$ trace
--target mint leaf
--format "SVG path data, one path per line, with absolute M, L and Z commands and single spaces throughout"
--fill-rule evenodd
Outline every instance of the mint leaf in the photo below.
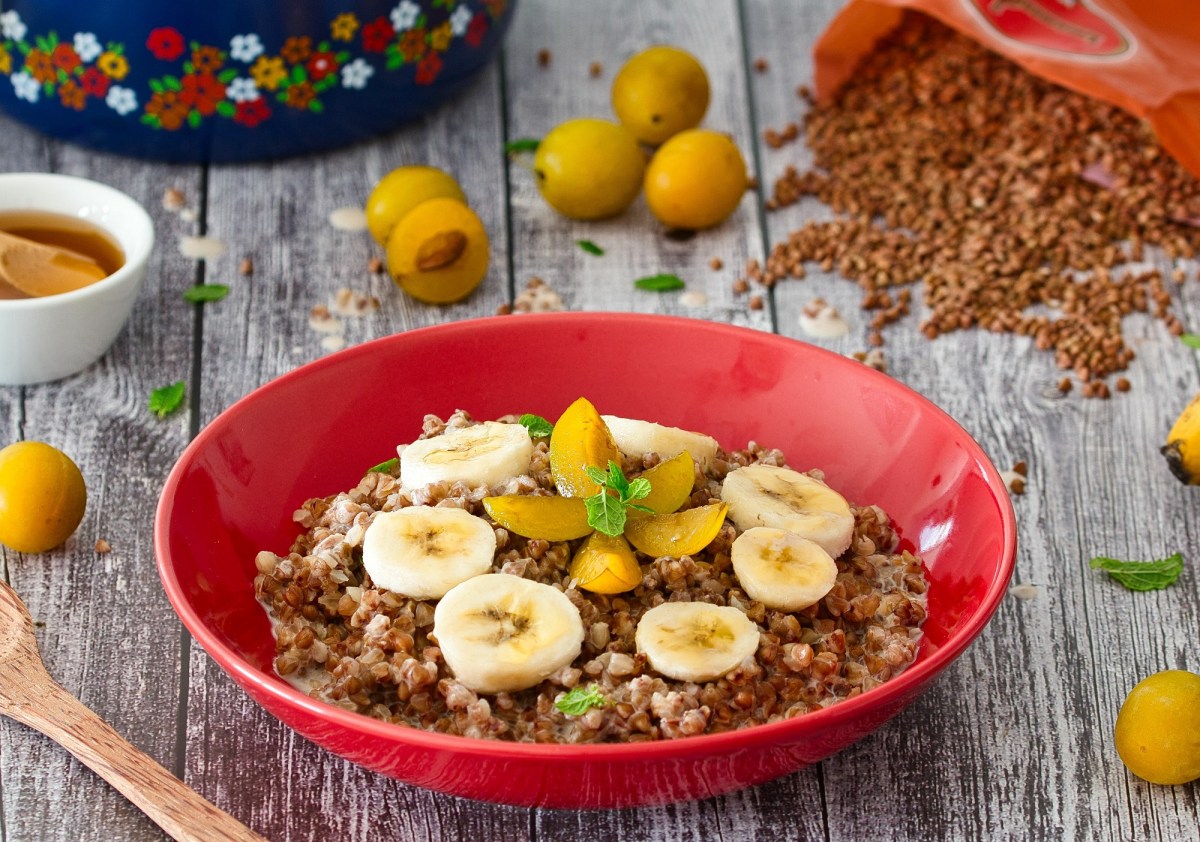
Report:
M 184 291 L 183 298 L 190 303 L 214 302 L 222 299 L 228 295 L 230 289 L 227 285 L 217 284 L 200 284 L 192 287 Z
M 378 464 L 368 469 L 367 473 L 377 472 L 380 473 L 390 473 L 399 466 L 399 458 L 393 458 Z
M 553 425 L 548 420 L 541 416 L 527 413 L 520 416 L 518 420 L 520 424 L 526 428 L 532 438 L 540 438 L 549 437 L 553 431 Z
M 573 688 L 555 701 L 555 706 L 562 712 L 568 715 L 575 716 L 582 715 L 592 708 L 607 706 L 610 701 L 593 686 L 586 689 L 580 686 Z
M 628 492 L 624 499 L 628 501 L 644 498 L 649 495 L 651 488 L 650 481 L 643 477 L 639 477 L 628 484 Z
M 634 280 L 634 285 L 640 289 L 655 292 L 662 292 L 683 289 L 687 285 L 678 276 L 671 274 L 658 274 Z
M 616 492 L 621 502 L 625 502 L 629 499 L 628 494 L 629 484 L 625 477 L 619 464 L 609 459 L 608 468 L 607 486 Z
M 584 468 L 585 472 L 590 479 L 603 487 L 607 487 L 608 479 L 608 475 L 606 474 L 597 467 L 589 465 Z
M 148 404 L 149 410 L 160 418 L 162 418 L 178 409 L 182 402 L 186 385 L 182 380 L 170 385 L 155 389 L 150 393 Z
M 540 144 L 540 140 L 533 138 L 523 138 L 509 141 L 505 143 L 504 149 L 506 154 L 511 155 L 536 152 Z
M 612 537 L 617 537 L 623 534 L 627 516 L 625 505 L 602 489 L 599 493 L 585 499 L 585 505 L 588 516 L 588 522 L 594 529 Z
M 1191 348 L 1200 349 L 1200 334 L 1188 333 L 1184 333 L 1179 338 L 1183 344 Z
M 1178 552 L 1164 559 L 1149 561 L 1126 561 L 1105 557 L 1097 557 L 1090 560 L 1090 568 L 1103 570 L 1118 582 L 1130 590 L 1139 591 L 1147 591 L 1163 589 L 1174 583 L 1182 573 L 1183 567 L 1182 554 Z
M 606 253 L 603 249 L 590 240 L 582 239 L 576 240 L 576 244 L 586 253 L 596 256 L 602 256 Z

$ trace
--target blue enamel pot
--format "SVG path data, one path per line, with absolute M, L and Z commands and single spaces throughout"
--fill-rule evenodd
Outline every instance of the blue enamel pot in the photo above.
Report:
M 322 150 L 388 131 L 443 104 L 463 90 L 497 52 L 513 15 L 517 0 L 334 0 L 294 3 L 259 0 L 212 0 L 206 3 L 164 3 L 159 0 L 112 0 L 94 3 L 77 0 L 0 0 L 0 110 L 44 133 L 90 147 L 123 154 L 179 162 L 267 159 Z

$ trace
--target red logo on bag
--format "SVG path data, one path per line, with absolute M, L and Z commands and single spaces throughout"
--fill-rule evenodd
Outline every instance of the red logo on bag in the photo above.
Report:
M 1115 24 L 1084 5 L 1083 0 L 970 0 L 970 4 L 1002 35 L 1032 47 L 1092 57 L 1114 57 L 1130 51 L 1131 39 L 1117 28 Z

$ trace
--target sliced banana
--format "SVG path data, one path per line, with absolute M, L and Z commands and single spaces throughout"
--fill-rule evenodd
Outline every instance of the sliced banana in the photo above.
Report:
M 453 588 L 438 602 L 434 612 L 434 633 L 447 664 L 461 683 L 480 693 L 512 692 L 534 686 L 579 656 L 584 635 L 583 623 L 578 610 L 562 592 L 550 586 L 509 574 L 489 574 L 472 578 Z
M 488 572 L 492 566 L 496 548 L 496 533 L 486 521 L 461 509 L 446 507 L 413 506 L 394 511 L 378 513 L 365 532 L 363 543 L 363 564 L 376 585 L 416 599 L 439 598 L 461 582 Z
M 839 557 L 850 545 L 854 529 L 854 518 L 846 499 L 819 480 L 787 468 L 754 464 L 731 471 L 723 481 L 721 497 L 729 506 L 728 516 L 740 530 L 748 530 L 756 526 L 768 526 L 792 532 L 817 543 L 833 558 Z
M 635 640 L 638 651 L 645 653 L 652 668 L 663 675 L 682 681 L 702 682 L 717 679 L 734 669 L 745 659 L 754 655 L 759 643 L 759 627 L 738 609 L 699 602 L 666 602 L 646 612 L 637 625 Z
M 832 588 L 839 573 L 835 561 L 819 544 L 788 531 L 771 527 L 754 527 L 739 535 L 731 547 L 731 558 L 734 571 L 742 587 L 749 596 L 769 607 L 787 611 L 797 611 L 819 602 Z
M 488 421 L 473 426 L 448 431 L 440 435 L 416 441 L 404 448 L 400 455 L 401 483 L 403 488 L 410 490 L 440 481 L 449 482 L 461 481 L 472 486 L 486 485 L 493 488 L 514 477 L 529 473 L 534 447 L 526 427 L 520 425 Z
M 704 468 L 710 466 L 715 458 L 719 443 L 710 436 L 660 424 L 603 414 L 603 418 L 620 451 L 627 456 L 638 456 L 650 452 L 656 452 L 662 460 L 670 459 L 686 451 Z

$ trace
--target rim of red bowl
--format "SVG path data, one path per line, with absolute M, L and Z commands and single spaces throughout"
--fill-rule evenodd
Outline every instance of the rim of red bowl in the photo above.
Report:
M 684 739 L 631 743 L 545 744 L 490 740 L 438 733 L 381 721 L 311 698 L 277 677 L 265 675 L 216 637 L 188 603 L 173 569 L 166 564 L 169 530 L 164 515 L 164 501 L 172 498 L 188 461 L 242 405 L 264 391 L 277 389 L 315 370 L 334 365 L 349 356 L 374 353 L 374 345 L 418 340 L 432 333 L 452 334 L 477 330 L 480 323 L 497 324 L 496 317 L 484 317 L 413 329 L 366 342 L 305 364 L 270 381 L 234 402 L 203 428 L 181 454 L 164 485 L 156 513 L 154 538 L 157 568 L 170 603 L 191 634 L 220 666 L 230 673 L 292 707 L 300 708 L 316 717 L 371 737 L 471 755 L 504 755 L 546 760 L 583 759 L 631 761 L 676 758 L 682 755 L 706 755 L 772 739 L 774 735 L 820 728 L 853 718 L 860 708 L 879 705 L 905 694 L 911 685 L 920 685 L 954 660 L 982 631 L 996 611 L 1015 567 L 1016 521 L 1008 491 L 996 468 L 973 437 L 950 415 L 916 391 L 885 374 L 863 367 L 863 376 L 876 377 L 878 386 L 921 404 L 961 431 L 967 449 L 981 469 L 999 507 L 1004 536 L 1001 562 L 972 621 L 930 655 L 915 662 L 896 677 L 856 697 L 798 717 L 722 733 L 698 735 Z M 611 312 L 525 314 L 503 318 L 503 324 L 519 325 L 536 321 L 574 322 L 637 321 L 651 326 L 674 325 L 789 347 L 801 344 L 808 352 L 847 363 L 842 355 L 795 339 L 728 324 L 675 316 Z

